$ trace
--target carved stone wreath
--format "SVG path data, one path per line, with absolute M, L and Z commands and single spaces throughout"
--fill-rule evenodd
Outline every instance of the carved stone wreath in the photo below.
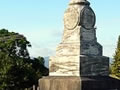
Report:
M 79 14 L 77 10 L 78 9 L 76 9 L 72 7 L 73 8 L 68 8 L 65 13 L 64 16 L 64 25 L 68 30 L 72 30 L 78 25 L 79 21 Z

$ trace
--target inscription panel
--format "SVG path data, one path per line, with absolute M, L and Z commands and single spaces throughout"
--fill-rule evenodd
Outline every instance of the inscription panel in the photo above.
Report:
M 81 19 L 80 17 L 81 21 L 80 22 L 83 27 L 89 30 L 94 27 L 95 23 L 96 20 L 95 15 L 93 11 L 90 7 L 89 8 L 88 6 L 84 8 L 81 13 Z

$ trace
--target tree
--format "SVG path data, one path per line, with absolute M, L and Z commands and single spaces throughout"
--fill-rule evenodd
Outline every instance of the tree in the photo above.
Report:
M 44 58 L 39 56 L 40 57 L 34 58 L 35 59 L 31 60 L 32 62 L 32 66 L 35 70 L 37 75 L 39 75 L 39 77 L 41 73 L 41 77 L 42 76 L 47 76 L 48 74 L 49 73 L 47 67 L 46 69 L 44 65 L 45 61 Z M 38 79 L 39 79 L 39 78 L 38 77 Z
M 3 30 L 0 30 L 0 90 L 24 90 L 22 89 L 30 87 L 34 84 L 37 84 L 38 79 L 43 75 L 47 75 L 49 73 L 45 74 L 44 73 L 43 71 L 48 72 L 48 69 L 44 66 L 43 61 L 44 63 L 44 58 L 41 57 L 37 59 L 31 59 L 28 52 L 27 47 L 31 47 L 31 45 L 29 41 L 27 41 L 27 40 L 24 36 L 19 34 L 20 33 L 11 32 L 7 32 L 9 31 L 5 29 L 1 29 Z
M 120 78 L 120 36 L 119 36 L 117 44 L 117 47 L 115 52 L 114 59 L 113 63 L 111 67 L 111 71 L 112 75 L 113 75 L 118 78 Z

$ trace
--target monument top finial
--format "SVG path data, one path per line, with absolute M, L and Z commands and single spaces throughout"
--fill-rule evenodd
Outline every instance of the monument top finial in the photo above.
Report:
M 70 4 L 83 4 L 90 5 L 90 3 L 86 0 L 70 0 Z

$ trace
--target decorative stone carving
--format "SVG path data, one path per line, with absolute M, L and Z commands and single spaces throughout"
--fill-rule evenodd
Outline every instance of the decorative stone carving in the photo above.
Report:
M 64 24 L 67 29 L 72 30 L 78 25 L 79 21 L 79 15 L 78 11 L 74 8 L 68 8 L 65 13 L 64 18 Z

